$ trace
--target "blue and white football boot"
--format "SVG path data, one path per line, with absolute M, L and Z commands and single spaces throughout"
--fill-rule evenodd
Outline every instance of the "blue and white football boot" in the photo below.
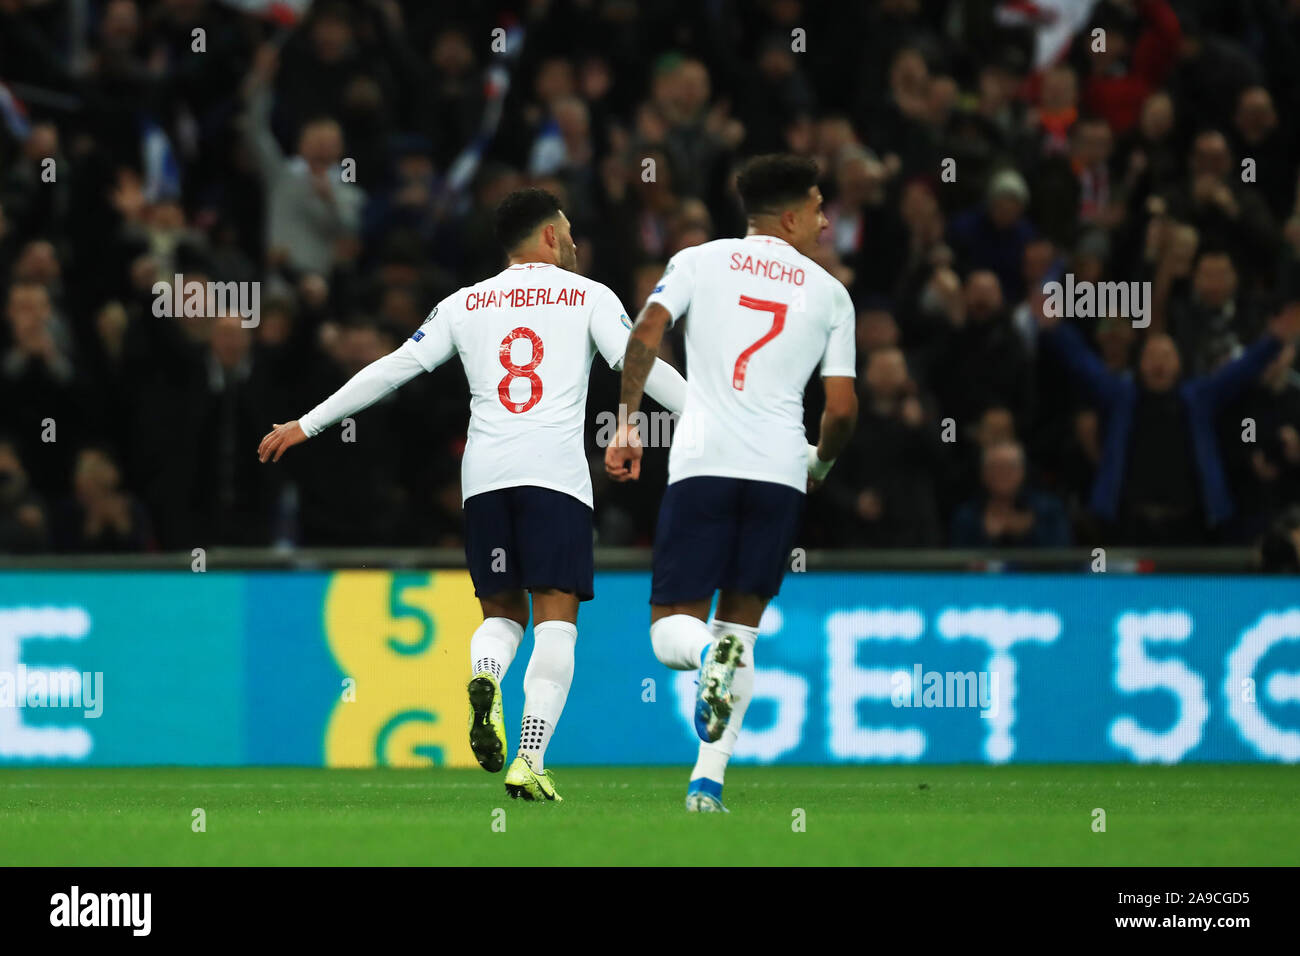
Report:
M 700 739 L 706 742 L 716 742 L 722 735 L 729 721 L 733 708 L 730 686 L 743 655 L 745 645 L 737 635 L 725 634 L 705 651 L 698 683 L 694 717 L 694 725 Z
M 706 778 L 697 778 L 690 781 L 686 798 L 686 810 L 690 812 L 731 812 L 722 804 L 722 783 Z

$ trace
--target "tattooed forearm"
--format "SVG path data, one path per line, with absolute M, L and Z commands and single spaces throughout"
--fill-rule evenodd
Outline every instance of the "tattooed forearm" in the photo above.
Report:
M 656 360 L 656 352 L 634 335 L 628 340 L 623 363 L 620 404 L 628 414 L 638 410 L 643 394 L 646 380 Z
M 620 405 L 622 414 L 629 415 L 639 409 L 647 379 L 654 364 L 664 333 L 672 318 L 667 309 L 657 303 L 649 303 L 643 309 L 636 322 L 628 339 L 623 364 Z

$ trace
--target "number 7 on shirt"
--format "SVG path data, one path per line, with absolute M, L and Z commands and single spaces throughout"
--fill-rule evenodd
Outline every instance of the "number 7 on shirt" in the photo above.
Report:
M 743 392 L 748 365 L 751 358 L 757 351 L 776 337 L 783 329 L 788 308 L 787 304 L 768 300 L 763 300 L 741 295 L 739 299 L 739 306 L 762 312 L 770 312 L 773 316 L 773 323 L 770 329 L 760 338 L 739 354 L 733 372 L 733 388 Z

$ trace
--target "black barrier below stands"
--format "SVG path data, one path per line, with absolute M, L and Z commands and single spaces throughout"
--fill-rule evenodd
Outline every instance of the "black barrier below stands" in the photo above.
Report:
M 1250 573 L 1255 570 L 1254 552 L 1244 548 L 1105 549 L 1104 565 L 1098 566 L 1100 549 L 1062 549 L 1010 550 L 809 550 L 802 555 L 807 570 L 940 571 L 1006 572 L 1011 571 L 1141 573 Z M 212 570 L 375 568 L 464 568 L 464 552 L 453 548 L 406 549 L 382 548 L 327 549 L 214 548 L 205 550 L 206 567 Z M 0 555 L 0 570 L 189 570 L 195 556 L 190 552 L 168 553 L 33 555 Z M 647 548 L 596 548 L 596 567 L 604 570 L 648 569 L 652 552 Z

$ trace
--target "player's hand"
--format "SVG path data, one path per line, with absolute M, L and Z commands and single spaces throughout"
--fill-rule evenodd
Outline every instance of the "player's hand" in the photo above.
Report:
M 818 446 L 808 443 L 806 452 L 807 470 L 807 481 L 806 490 L 809 494 L 822 486 L 833 462 L 824 462 L 819 457 Z
M 643 449 L 639 432 L 635 424 L 623 423 L 617 430 L 605 453 L 605 465 L 607 474 L 612 480 L 620 482 L 639 479 Z
M 288 448 L 306 441 L 308 437 L 302 429 L 298 421 L 294 420 L 288 423 L 274 425 L 273 430 L 262 439 L 258 449 L 258 455 L 260 462 L 265 463 L 269 460 L 277 462 Z

